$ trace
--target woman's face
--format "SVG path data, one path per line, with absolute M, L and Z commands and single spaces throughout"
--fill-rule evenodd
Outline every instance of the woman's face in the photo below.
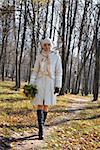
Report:
M 44 43 L 42 47 L 43 47 L 44 51 L 48 52 L 49 50 L 50 52 L 51 44 L 49 43 Z

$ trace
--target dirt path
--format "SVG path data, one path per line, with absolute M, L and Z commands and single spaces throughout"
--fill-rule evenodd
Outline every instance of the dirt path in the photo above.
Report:
M 45 143 L 45 140 L 49 135 L 53 131 L 57 128 L 59 124 L 62 124 L 69 120 L 76 118 L 77 118 L 78 114 L 83 107 L 85 107 L 86 103 L 90 100 L 85 99 L 87 100 L 84 99 L 72 97 L 70 97 L 72 96 L 68 97 L 68 104 L 66 109 L 62 110 L 65 113 L 63 114 L 65 115 L 60 116 L 60 115 L 58 116 L 53 120 L 50 121 L 52 122 L 46 123 L 45 130 L 46 131 L 45 134 L 45 139 L 43 141 L 39 141 L 38 138 L 38 134 L 37 136 L 38 130 L 38 129 L 37 127 L 35 132 L 30 134 L 30 133 L 25 132 L 22 134 L 14 133 L 12 136 L 12 138 L 9 145 L 11 146 L 11 148 L 7 148 L 7 150 L 36 150 L 41 150 L 42 145 L 46 144 Z M 54 111 L 56 112 L 56 110 L 50 110 L 49 114 L 50 113 L 53 113 Z M 57 111 L 61 111 L 61 110 L 57 110 Z

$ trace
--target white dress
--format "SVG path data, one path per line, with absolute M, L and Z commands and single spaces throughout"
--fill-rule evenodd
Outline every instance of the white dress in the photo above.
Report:
M 33 105 L 55 105 L 56 103 L 56 95 L 54 93 L 54 88 L 57 87 L 61 88 L 62 86 L 62 69 L 61 58 L 59 54 L 55 51 L 50 51 L 48 55 L 48 56 L 43 53 L 43 52 L 35 57 L 37 58 L 36 59 L 34 67 L 32 70 L 30 83 L 34 85 L 37 85 L 38 91 L 38 92 L 35 96 L 35 97 L 32 102 Z

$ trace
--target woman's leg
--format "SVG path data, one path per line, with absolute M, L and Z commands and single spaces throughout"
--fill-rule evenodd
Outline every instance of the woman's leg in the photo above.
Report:
M 38 105 L 37 110 L 43 110 L 44 116 L 44 120 L 43 118 L 44 124 L 47 116 L 48 110 L 48 105 Z
M 44 124 L 47 117 L 48 109 L 48 105 L 44 105 L 43 111 L 44 113 Z
M 43 110 L 46 112 L 48 112 L 48 105 L 44 105 Z
M 43 105 L 38 105 L 37 108 L 37 116 L 38 120 L 39 132 L 39 140 L 42 140 L 43 138 L 43 128 L 44 122 L 44 118 Z
M 37 110 L 43 110 L 44 108 L 44 106 L 42 105 L 38 105 L 37 108 Z

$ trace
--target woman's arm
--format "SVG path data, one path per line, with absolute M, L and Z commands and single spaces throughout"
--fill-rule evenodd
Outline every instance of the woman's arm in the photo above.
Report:
M 56 64 L 55 71 L 55 87 L 61 88 L 62 86 L 62 67 L 61 58 L 59 54 L 58 57 Z
M 34 63 L 34 68 L 33 68 L 31 73 L 30 84 L 35 84 L 36 78 L 38 74 L 39 68 L 39 55 L 37 55 L 36 58 L 35 65 Z

